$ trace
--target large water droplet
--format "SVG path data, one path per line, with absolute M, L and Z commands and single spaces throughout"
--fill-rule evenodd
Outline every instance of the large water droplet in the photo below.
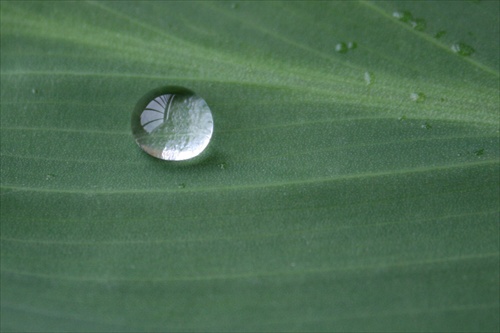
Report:
M 209 143 L 213 130 L 213 121 L 212 114 L 206 102 L 190 90 L 180 87 L 163 87 L 154 90 L 147 94 L 138 102 L 132 115 L 131 124 L 133 135 L 137 143 L 145 152 L 159 159 L 177 161 L 191 159 L 202 153 Z
M 468 56 L 472 55 L 475 51 L 472 47 L 464 43 L 458 42 L 460 43 L 456 43 L 451 46 L 452 51 L 462 56 Z

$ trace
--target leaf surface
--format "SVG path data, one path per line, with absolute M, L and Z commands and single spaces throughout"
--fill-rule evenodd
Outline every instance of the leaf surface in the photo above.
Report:
M 1 330 L 12 331 L 498 331 L 499 326 L 499 42 L 499 1 L 415 2 L 36 2 L 1 2 Z M 169 163 L 151 158 L 137 147 L 130 132 L 130 116 L 136 102 L 149 91 L 164 85 L 185 86 L 202 96 L 214 112 L 215 132 L 208 150 L 201 159 L 188 163 Z

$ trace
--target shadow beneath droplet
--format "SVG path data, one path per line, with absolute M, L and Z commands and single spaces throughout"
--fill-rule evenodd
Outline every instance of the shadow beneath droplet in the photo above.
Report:
M 204 169 L 211 168 L 209 169 L 215 168 L 224 161 L 224 157 L 214 148 L 209 146 L 203 153 L 196 157 L 188 160 L 180 161 L 168 161 L 159 159 L 149 155 L 145 154 L 144 158 L 149 160 L 152 165 L 156 168 L 160 168 L 164 170 L 177 171 L 203 170 Z

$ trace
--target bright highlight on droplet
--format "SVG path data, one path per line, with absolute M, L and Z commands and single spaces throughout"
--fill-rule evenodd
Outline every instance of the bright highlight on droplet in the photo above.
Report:
M 144 96 L 137 104 L 133 112 L 131 122 L 132 132 L 136 142 L 142 149 L 150 155 L 163 160 L 179 161 L 193 158 L 202 153 L 209 144 L 213 131 L 213 119 L 211 111 L 204 99 L 187 89 L 180 87 L 164 87 L 154 90 Z

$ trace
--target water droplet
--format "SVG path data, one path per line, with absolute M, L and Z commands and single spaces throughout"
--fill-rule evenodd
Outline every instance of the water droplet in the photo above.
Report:
M 212 114 L 205 100 L 189 90 L 181 87 L 170 87 L 157 88 L 147 94 L 138 102 L 132 115 L 131 124 L 133 135 L 137 144 L 147 153 L 159 159 L 177 161 L 191 159 L 202 153 L 209 143 L 213 130 L 213 121 Z
M 47 174 L 45 178 L 47 180 L 51 180 L 55 178 L 56 177 L 55 174 Z
M 413 18 L 413 15 L 408 11 L 395 11 L 392 16 L 396 18 L 400 21 L 408 24 L 414 29 L 418 31 L 424 31 L 426 27 L 426 22 L 424 19 L 418 18 Z
M 224 161 L 223 163 L 220 163 L 219 166 L 220 169 L 226 169 L 227 165 Z
M 293 268 L 296 267 L 296 263 L 294 262 L 293 262 L 289 265 Z
M 404 115 L 401 116 L 397 119 L 400 121 L 404 121 L 408 118 Z
M 418 18 L 414 20 L 411 20 L 409 23 L 413 29 L 417 30 L 418 31 L 424 31 L 426 27 L 426 22 L 424 19 L 420 19 Z
M 413 18 L 412 14 L 408 11 L 404 11 L 400 12 L 401 11 L 395 11 L 394 13 L 393 11 L 393 16 L 403 22 L 408 22 L 412 20 L 413 20 Z
M 337 52 L 342 53 L 346 53 L 348 50 L 348 48 L 346 44 L 347 43 L 341 42 L 337 44 L 336 43 L 335 49 Z
M 240 6 L 236 3 L 232 3 L 231 5 L 231 9 L 236 9 Z
M 355 42 L 351 42 L 353 41 L 347 43 L 348 50 L 349 49 L 356 49 L 357 47 L 357 43 Z
M 440 32 L 439 30 L 436 34 L 435 32 L 434 38 L 438 39 L 445 35 L 447 32 L 443 30 L 441 30 Z
M 425 122 L 425 123 L 421 125 L 421 128 L 427 129 L 431 129 L 432 127 L 429 122 Z
M 477 150 L 474 152 L 476 156 L 480 156 L 484 155 L 484 151 L 485 149 L 483 148 L 478 150 Z
M 365 72 L 364 75 L 364 79 L 366 84 L 368 85 L 372 84 L 374 77 L 373 78 L 373 73 L 367 72 Z
M 425 101 L 426 97 L 426 95 L 424 93 L 420 92 L 418 93 L 411 93 L 410 95 L 410 99 L 415 102 L 420 103 Z
M 464 43 L 458 42 L 460 43 L 456 43 L 451 46 L 452 51 L 462 56 L 468 56 L 472 55 L 475 51 L 472 47 Z
M 180 183 L 180 185 L 179 183 L 177 187 L 180 189 L 184 189 L 186 186 L 186 184 L 184 183 Z
M 31 94 L 38 94 L 39 92 L 39 90 L 35 88 L 32 88 L 31 92 L 33 93 Z

